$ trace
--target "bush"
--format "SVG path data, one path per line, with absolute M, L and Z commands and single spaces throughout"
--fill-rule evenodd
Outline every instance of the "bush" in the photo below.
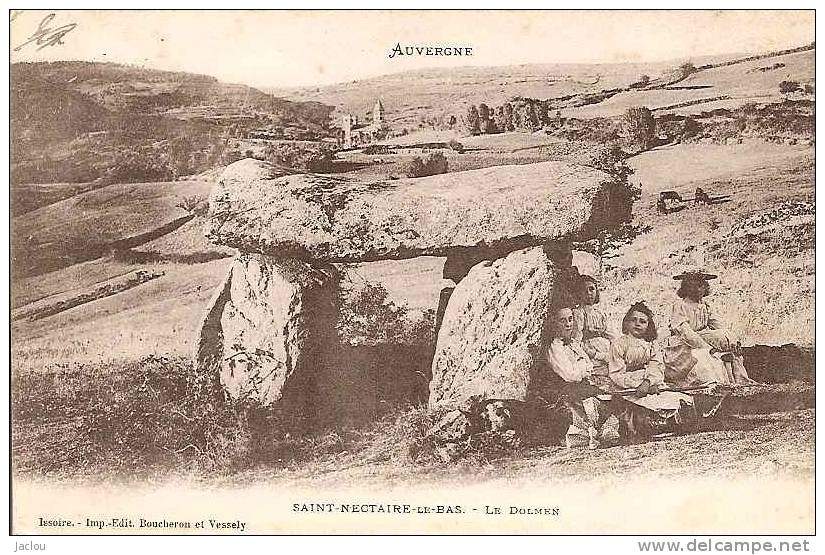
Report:
M 406 304 L 397 304 L 390 298 L 385 287 L 377 282 L 366 282 L 363 286 L 347 289 L 344 295 L 344 301 L 341 307 L 338 325 L 339 337 L 349 342 L 356 343 L 364 337 L 379 344 L 432 345 L 435 340 L 433 333 L 435 325 L 435 312 L 431 309 L 427 311 L 419 318 L 414 316 Z
M 408 164 L 405 174 L 407 177 L 414 178 L 439 174 L 447 172 L 448 165 L 446 157 L 440 152 L 430 153 L 423 162 L 420 157 L 414 157 Z
M 448 142 L 448 146 L 454 151 L 460 153 L 464 153 L 465 150 L 463 144 L 454 139 L 452 139 Z
M 249 464 L 250 444 L 244 408 L 223 401 L 218 385 L 214 379 L 195 380 L 191 370 L 191 363 L 185 360 L 151 356 L 145 359 L 121 365 L 86 366 L 17 375 L 14 392 L 15 422 L 19 432 L 57 427 L 66 422 L 77 423 L 62 431 L 59 445 L 50 444 L 41 437 L 34 436 L 32 456 L 18 462 L 31 471 L 48 472 L 53 471 L 93 475 L 103 472 L 134 477 L 156 470 L 195 467 L 208 471 L 234 470 Z
M 421 157 L 416 156 L 408 163 L 405 172 L 405 176 L 412 178 L 419 177 L 427 175 L 425 167 Z
M 647 86 L 650 82 L 650 78 L 647 74 L 644 74 L 640 75 L 636 82 L 631 85 L 634 87 L 643 87 Z
M 679 66 L 678 71 L 682 79 L 686 78 L 690 75 L 698 71 L 692 62 L 686 62 Z
M 395 152 L 390 145 L 369 145 L 362 149 L 362 153 L 368 155 L 388 154 L 392 154 Z
M 301 171 L 320 172 L 332 171 L 333 162 L 335 154 L 334 148 L 322 144 L 312 145 L 300 144 L 280 143 L 268 145 L 264 152 L 264 159 L 268 162 Z
M 204 216 L 208 211 L 208 204 L 203 198 L 196 195 L 193 195 L 182 198 L 175 206 L 182 209 L 192 215 L 197 216 Z
M 785 94 L 789 94 L 801 90 L 798 82 L 794 81 L 783 81 L 779 83 L 779 89 L 780 93 Z
M 124 149 L 117 154 L 113 164 L 100 179 L 106 183 L 127 182 L 145 182 L 168 181 L 174 179 L 174 172 L 164 160 L 158 157 L 150 155 L 146 149 Z
M 632 107 L 627 110 L 623 116 L 622 123 L 625 138 L 629 146 L 638 150 L 643 151 L 652 148 L 655 137 L 656 123 L 651 111 L 646 107 Z

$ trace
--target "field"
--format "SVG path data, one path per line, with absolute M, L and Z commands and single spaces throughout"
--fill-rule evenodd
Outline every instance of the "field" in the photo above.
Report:
M 15 465 L 23 474 L 74 477 L 104 473 L 116 479 L 124 446 L 83 434 L 84 424 L 104 417 L 111 394 L 115 415 L 131 406 L 158 411 L 152 420 L 160 442 L 174 440 L 154 454 L 129 463 L 143 476 L 158 476 L 171 471 L 189 479 L 216 471 L 234 482 L 283 480 L 304 483 L 357 480 L 455 480 L 471 471 L 475 477 L 512 475 L 515 479 L 544 468 L 559 477 L 572 476 L 588 467 L 590 473 L 621 476 L 624 465 L 648 477 L 682 472 L 743 474 L 767 471 L 800 478 L 812 475 L 813 411 L 804 399 L 791 406 L 776 406 L 767 414 L 732 413 L 719 427 L 696 435 L 596 453 L 573 453 L 557 447 L 528 447 L 518 455 L 486 457 L 449 466 L 438 460 L 415 464 L 409 463 L 409 446 L 426 426 L 427 416 L 418 409 L 391 408 L 377 424 L 363 428 L 345 428 L 293 441 L 277 440 L 271 450 L 258 454 L 254 437 L 215 427 L 223 455 L 219 457 L 177 428 L 186 423 L 169 410 L 190 405 L 185 389 L 171 385 L 185 383 L 186 363 L 203 309 L 226 270 L 229 259 L 185 263 L 169 261 L 138 263 L 103 257 L 20 281 L 15 307 L 65 290 L 67 286 L 82 288 L 138 268 L 165 273 L 162 277 L 123 292 L 40 320 L 13 323 L 13 375 L 20 406 L 52 406 L 42 415 L 23 408 L 15 419 Z M 712 300 L 746 337 L 746 344 L 779 345 L 789 343 L 812 349 L 814 266 L 811 222 L 799 228 L 775 229 L 744 241 L 731 238 L 731 230 L 743 220 L 789 201 L 813 201 L 813 154 L 809 147 L 752 143 L 740 145 L 683 145 L 660 147 L 628 160 L 644 193 L 634 206 L 635 239 L 608 249 L 600 271 L 603 307 L 614 319 L 620 317 L 628 300 L 645 298 L 663 322 L 674 296 L 671 275 L 686 266 L 703 266 L 723 274 Z M 440 290 L 442 258 L 423 258 L 414 260 L 355 265 L 348 270 L 352 283 L 377 282 L 385 286 L 392 301 L 417 312 L 435 308 Z M 712 193 L 733 195 L 732 202 L 708 207 L 690 207 L 676 214 L 658 215 L 654 206 L 658 191 L 668 189 L 688 195 L 697 185 Z M 211 246 L 199 242 L 196 221 L 134 249 L 148 253 L 202 253 Z M 121 398 L 119 383 L 148 383 L 160 397 Z M 88 450 L 84 456 L 73 457 L 54 447 L 52 434 L 76 438 L 66 445 Z M 81 399 L 100 387 L 101 398 L 85 412 Z M 129 425 L 116 430 L 128 446 L 135 433 Z M 712 462 L 721 456 L 728 463 L 721 469 Z M 147 377 L 145 368 L 155 365 L 157 375 Z M 679 450 L 688 452 L 678 462 L 671 459 Z M 702 446 L 719 444 L 712 455 Z M 781 427 L 785 440 L 772 439 Z M 673 451 L 671 441 L 686 446 Z M 515 146 L 531 139 L 512 139 Z M 500 137 L 495 152 L 503 151 Z M 685 217 L 695 224 L 686 229 Z
M 600 103 L 564 110 L 564 116 L 585 118 L 617 116 L 631 106 L 646 106 L 655 111 L 685 113 L 686 105 L 674 110 L 668 108 L 677 105 L 690 104 L 688 113 L 721 107 L 717 102 L 724 102 L 724 107 L 731 108 L 751 102 L 767 103 L 781 101 L 782 97 L 778 84 L 783 81 L 795 81 L 803 85 L 812 83 L 814 56 L 812 51 L 784 55 L 727 66 L 711 68 L 696 73 L 674 85 L 660 89 L 622 92 Z
M 572 487 L 598 488 L 694 478 L 786 481 L 794 492 L 808 493 L 813 479 L 814 454 L 813 370 L 809 356 L 814 352 L 814 150 L 812 144 L 743 133 L 732 140 L 668 142 L 627 158 L 631 181 L 641 187 L 631 222 L 623 232 L 576 248 L 596 250 L 602 255 L 598 266 L 585 268 L 601 281 L 603 309 L 615 323 L 631 303 L 643 299 L 652 307 L 663 338 L 676 284 L 670 276 L 696 266 L 720 275 L 710 299 L 752 352 L 786 345 L 802 355 L 800 361 L 762 357 L 759 378 L 773 383 L 761 398 L 732 400 L 721 416 L 694 434 L 590 452 L 537 443 L 506 452 L 487 445 L 452 463 L 421 447 L 421 439 L 435 418 L 421 406 L 384 405 L 374 421 L 360 426 L 342 425 L 300 434 L 284 432 L 266 416 L 214 401 L 207 384 L 192 382 L 190 359 L 197 328 L 214 289 L 226 274 L 234 251 L 207 243 L 202 233 L 202 204 L 214 182 L 215 172 L 191 179 L 148 183 L 15 184 L 12 226 L 12 309 L 23 310 L 35 303 L 63 302 L 140 271 L 158 277 L 43 318 L 12 321 L 13 468 L 24 487 L 41 481 L 155 483 L 169 481 L 243 488 L 251 485 L 308 487 L 453 485 L 537 482 L 557 485 L 570 496 Z M 337 160 L 348 176 L 377 181 L 402 176 L 411 158 L 429 154 L 410 145 L 458 139 L 466 152 L 444 150 L 450 172 L 507 164 L 523 164 L 559 159 L 591 164 L 605 147 L 596 140 L 566 141 L 552 134 L 515 132 L 469 137 L 459 130 L 432 130 L 426 120 L 483 101 L 492 104 L 517 96 L 553 98 L 627 86 L 645 72 L 655 80 L 649 89 L 621 91 L 599 102 L 565 109 L 564 117 L 618 116 L 630 105 L 645 103 L 657 113 L 693 114 L 712 107 L 783 102 L 777 83 L 789 79 L 813 85 L 811 50 L 704 69 L 671 86 L 656 85 L 655 78 L 679 64 L 460 69 L 403 74 L 325 88 L 278 92 L 295 101 L 325 101 L 341 111 L 361 112 L 382 96 L 393 127 L 409 127 L 409 134 L 386 141 L 400 152 L 392 154 L 339 153 Z M 427 257 L 346 266 L 347 284 L 354 292 L 378 283 L 386 292 L 385 309 L 422 322 L 437 308 L 444 259 Z M 697 187 L 730 200 L 707 206 L 688 204 L 670 215 L 656 212 L 658 193 L 671 190 L 690 198 Z

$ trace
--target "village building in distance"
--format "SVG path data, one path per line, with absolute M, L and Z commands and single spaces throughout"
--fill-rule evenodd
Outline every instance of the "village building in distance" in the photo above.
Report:
M 343 148 L 351 148 L 368 144 L 374 141 L 382 139 L 387 136 L 388 130 L 384 117 L 384 108 L 380 99 L 377 99 L 373 109 L 373 119 L 371 124 L 359 124 L 357 116 L 350 114 L 343 115 L 342 119 L 343 141 Z

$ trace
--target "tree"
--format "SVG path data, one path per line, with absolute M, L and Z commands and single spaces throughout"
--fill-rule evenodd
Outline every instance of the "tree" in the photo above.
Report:
M 530 102 L 527 106 L 527 120 L 528 126 L 531 130 L 535 130 L 540 128 L 540 122 L 537 111 L 535 107 L 534 103 Z
M 698 71 L 692 62 L 685 62 L 679 66 L 678 70 L 682 80 L 683 79 L 694 73 Z
M 504 117 L 503 119 L 505 123 L 504 131 L 514 131 L 515 127 L 513 119 L 513 107 L 511 103 L 507 102 L 504 106 Z
M 489 108 L 485 103 L 481 103 L 478 108 L 478 115 L 480 120 L 486 120 L 490 119 L 490 112 Z
M 495 125 L 498 130 L 503 132 L 507 130 L 507 123 L 505 118 L 505 114 L 504 105 L 498 107 L 495 111 L 494 116 L 494 121 Z
M 650 78 L 647 74 L 643 74 L 638 77 L 638 78 L 634 86 L 639 87 L 643 87 L 647 86 L 650 82 Z
M 641 151 L 650 149 L 654 145 L 656 123 L 651 111 L 646 107 L 631 107 L 623 114 L 622 125 L 625 139 L 631 147 L 635 148 Z
M 480 134 L 480 119 L 478 110 L 475 105 L 471 105 L 468 110 L 467 117 L 467 126 L 468 130 L 472 135 L 476 135 Z
M 496 126 L 493 120 L 493 111 L 484 103 L 479 104 L 479 124 L 480 132 L 484 134 L 496 133 Z

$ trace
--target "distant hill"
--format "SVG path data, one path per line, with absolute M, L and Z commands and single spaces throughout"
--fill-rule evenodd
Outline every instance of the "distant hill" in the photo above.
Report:
M 748 96 L 755 97 L 761 94 L 773 101 L 779 100 L 776 78 L 799 80 L 801 84 L 813 80 L 814 44 L 788 50 L 755 55 L 735 54 L 691 58 L 652 63 L 578 64 L 534 64 L 494 67 L 465 67 L 416 70 L 320 87 L 265 89 L 272 94 L 295 101 L 316 101 L 335 106 L 336 114 L 351 113 L 363 118 L 367 117 L 377 98 L 383 99 L 386 119 L 393 131 L 444 128 L 452 115 L 459 121 L 471 105 L 485 103 L 492 108 L 516 97 L 549 101 L 566 116 L 583 117 L 615 116 L 627 107 L 611 109 L 611 104 L 625 104 L 625 99 L 647 100 L 652 97 L 656 108 L 691 100 L 726 95 L 726 87 L 741 88 L 732 80 L 722 82 L 711 92 L 709 86 L 703 91 L 698 84 L 700 77 L 721 75 L 741 77 L 744 72 L 755 69 L 743 79 L 749 83 Z M 684 65 L 697 69 L 690 82 L 698 81 L 695 89 L 683 88 L 675 92 L 665 89 L 685 79 L 680 73 Z M 759 72 L 758 68 L 772 66 L 770 58 L 784 56 L 789 70 Z
M 170 179 L 181 173 L 204 170 L 221 161 L 227 138 L 244 135 L 248 130 L 259 129 L 288 137 L 311 138 L 325 136 L 332 108 L 318 102 L 297 102 L 281 99 L 248 86 L 222 83 L 210 76 L 157 70 L 107 63 L 69 61 L 48 63 L 19 63 L 11 65 L 11 95 L 12 183 L 51 182 L 79 182 L 105 178 L 118 181 L 129 180 L 128 173 L 135 173 L 133 180 Z
M 386 111 L 386 120 L 395 131 L 405 128 L 411 132 L 429 120 L 466 112 L 468 105 L 481 103 L 500 104 L 513 97 L 545 98 L 582 93 L 591 93 L 628 84 L 644 74 L 657 75 L 668 68 L 668 64 L 563 64 L 541 65 L 531 64 L 515 66 L 439 68 L 409 71 L 320 87 L 265 89 L 273 94 L 296 101 L 316 101 L 335 106 L 338 113 L 351 113 L 363 118 L 371 111 L 376 99 L 381 98 Z

